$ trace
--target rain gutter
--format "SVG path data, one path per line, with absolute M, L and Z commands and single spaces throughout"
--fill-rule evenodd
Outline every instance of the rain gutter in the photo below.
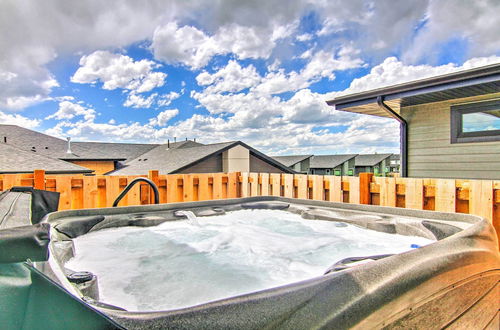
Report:
M 401 177 L 407 177 L 408 175 L 407 165 L 408 155 L 408 151 L 407 142 L 408 136 L 407 123 L 405 119 L 398 114 L 385 103 L 384 102 L 384 96 L 380 94 L 377 98 L 377 103 L 380 108 L 400 123 L 400 150 L 401 158 L 400 173 Z

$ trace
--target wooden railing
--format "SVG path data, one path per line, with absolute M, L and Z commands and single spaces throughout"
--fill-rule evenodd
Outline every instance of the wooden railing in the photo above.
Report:
M 481 180 L 428 179 L 375 177 L 370 173 L 363 173 L 358 177 L 350 177 L 257 173 L 219 173 L 159 175 L 157 171 L 149 171 L 147 177 L 157 184 L 160 194 L 160 203 L 207 200 L 267 195 L 340 202 L 378 205 L 449 212 L 468 213 L 484 217 L 492 221 L 498 233 L 500 233 L 500 181 Z M 110 207 L 118 195 L 130 181 L 139 176 L 116 176 L 46 175 L 44 171 L 39 170 L 29 174 L 8 174 L 0 175 L 0 190 L 6 190 L 13 186 L 32 186 L 36 188 L 60 192 L 59 210 L 102 207 Z M 150 204 L 153 198 L 148 185 L 142 184 L 134 187 L 118 206 Z

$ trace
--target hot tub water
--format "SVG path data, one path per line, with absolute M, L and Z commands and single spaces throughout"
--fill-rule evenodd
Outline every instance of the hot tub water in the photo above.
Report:
M 77 271 L 84 270 L 93 272 L 98 278 L 101 301 L 135 311 L 168 310 L 190 306 L 287 284 L 319 276 L 333 263 L 346 257 L 405 252 L 411 249 L 412 243 L 421 246 L 434 242 L 425 238 L 383 233 L 337 222 L 302 219 L 299 215 L 284 211 L 268 210 L 243 210 L 228 213 L 224 215 L 177 221 L 169 221 L 154 227 L 124 227 L 100 230 L 75 238 L 76 256 L 64 265 L 69 269 Z

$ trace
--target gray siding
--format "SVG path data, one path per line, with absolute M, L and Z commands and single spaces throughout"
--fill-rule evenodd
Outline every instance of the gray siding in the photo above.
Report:
M 258 158 L 251 154 L 250 155 L 250 172 L 254 172 L 273 173 L 282 173 L 284 172 L 280 169 Z
M 408 177 L 436 178 L 479 179 L 500 179 L 500 142 L 483 142 L 450 144 L 450 105 L 487 99 L 500 98 L 500 93 L 485 96 L 407 107 L 402 109 L 402 115 L 408 122 Z
M 213 173 L 222 172 L 222 154 L 218 154 L 218 155 L 213 156 L 201 162 L 191 166 L 181 171 L 175 173 L 187 174 L 188 173 Z

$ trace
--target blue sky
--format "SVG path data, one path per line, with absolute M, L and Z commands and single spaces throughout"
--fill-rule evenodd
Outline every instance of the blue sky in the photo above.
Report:
M 188 138 L 207 143 L 241 140 L 269 154 L 397 152 L 399 147 L 398 124 L 392 120 L 344 113 L 327 106 L 325 101 L 336 96 L 494 63 L 500 62 L 500 40 L 496 32 L 500 26 L 500 2 L 493 0 L 463 1 L 459 0 L 423 1 L 353 1 L 293 0 L 283 6 L 283 1 L 144 1 L 83 1 L 76 3 L 59 0 L 18 2 L 5 0 L 0 3 L 0 101 L 0 123 L 19 125 L 60 137 L 71 136 L 74 140 L 157 143 Z

